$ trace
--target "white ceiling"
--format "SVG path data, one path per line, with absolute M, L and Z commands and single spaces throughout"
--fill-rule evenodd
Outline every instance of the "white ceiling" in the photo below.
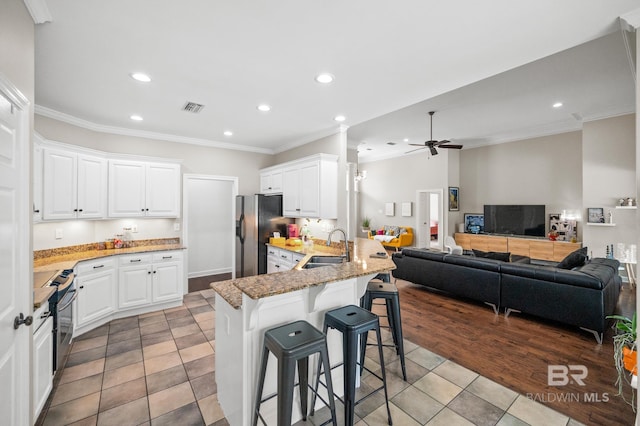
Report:
M 345 114 L 350 142 L 373 149 L 362 153 L 365 160 L 407 152 L 402 137 L 418 143 L 428 139 L 427 111 L 434 109 L 434 139 L 447 138 L 471 146 L 575 129 L 581 125 L 571 113 L 590 119 L 634 111 L 633 80 L 617 17 L 638 8 L 638 0 L 543 0 L 529 1 L 495 0 L 490 3 L 474 1 L 406 0 L 400 3 L 377 0 L 324 1 L 278 0 L 269 2 L 192 0 L 188 2 L 148 0 L 46 0 L 54 21 L 36 26 L 36 112 L 96 130 L 273 153 L 334 133 L 339 125 L 332 117 Z M 337 79 L 326 87 L 313 80 L 319 72 L 331 72 Z M 188 100 L 206 105 L 198 115 L 180 111 Z M 129 78 L 130 72 L 148 72 L 153 82 L 144 84 Z M 255 110 L 259 103 L 269 103 L 273 109 L 267 114 Z M 549 106 L 558 99 L 566 105 L 555 111 Z M 129 115 L 140 114 L 145 121 L 132 122 Z M 393 147 L 385 144 L 390 141 L 402 143 Z M 233 131 L 231 138 L 223 135 L 225 130 Z

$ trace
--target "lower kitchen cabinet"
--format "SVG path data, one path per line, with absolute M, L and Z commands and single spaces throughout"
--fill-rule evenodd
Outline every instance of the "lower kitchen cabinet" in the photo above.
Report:
M 298 262 L 304 258 L 304 255 L 296 252 L 284 249 L 279 249 L 269 245 L 267 247 L 267 274 L 271 273 L 287 271 L 293 268 Z
M 80 262 L 76 268 L 76 286 L 78 293 L 74 315 L 75 319 L 74 328 L 76 335 L 86 332 L 115 318 L 176 306 L 182 299 L 185 282 L 182 250 L 117 255 L 107 259 Z
M 33 419 L 37 419 L 41 411 L 45 404 L 52 389 L 53 379 L 53 317 L 49 315 L 48 308 L 48 302 L 34 312 L 33 316 L 34 320 L 33 349 L 33 373 L 32 377 L 33 397 Z
M 109 315 L 116 311 L 117 307 L 116 298 L 116 271 L 114 259 L 99 260 L 101 261 L 83 262 L 78 268 L 76 279 L 77 296 L 76 327 L 81 327 L 93 321 Z
M 182 253 L 178 251 L 164 252 L 153 254 L 153 266 L 152 301 L 155 303 L 178 299 L 182 297 L 183 290 L 182 286 L 183 266 L 183 262 Z
M 152 257 L 148 254 L 143 255 L 125 256 L 120 256 L 118 280 L 118 309 L 125 309 L 152 304 L 152 270 L 151 261 Z

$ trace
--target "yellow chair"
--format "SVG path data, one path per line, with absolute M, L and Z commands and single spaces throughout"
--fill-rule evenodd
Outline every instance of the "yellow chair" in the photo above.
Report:
M 399 227 L 407 231 L 401 234 L 393 239 L 387 242 L 379 241 L 383 246 L 387 248 L 393 248 L 397 251 L 402 247 L 411 246 L 413 243 L 413 227 Z M 374 239 L 374 235 L 376 235 L 377 230 L 370 230 L 368 234 L 368 239 Z

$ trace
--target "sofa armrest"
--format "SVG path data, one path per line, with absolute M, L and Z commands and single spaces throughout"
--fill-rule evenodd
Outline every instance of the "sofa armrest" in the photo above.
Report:
M 405 233 L 398 236 L 399 243 L 400 246 L 405 246 L 412 245 L 413 239 L 413 234 L 411 233 Z

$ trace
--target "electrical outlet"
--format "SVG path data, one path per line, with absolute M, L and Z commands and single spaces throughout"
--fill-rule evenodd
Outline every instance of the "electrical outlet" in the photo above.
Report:
M 137 224 L 132 224 L 131 227 L 131 231 L 132 233 L 136 233 L 138 232 L 138 228 Z
M 63 237 L 63 229 L 61 228 L 56 228 L 55 231 L 55 239 L 62 239 Z
M 180 224 L 179 222 L 175 222 L 174 225 L 174 231 L 180 231 Z

